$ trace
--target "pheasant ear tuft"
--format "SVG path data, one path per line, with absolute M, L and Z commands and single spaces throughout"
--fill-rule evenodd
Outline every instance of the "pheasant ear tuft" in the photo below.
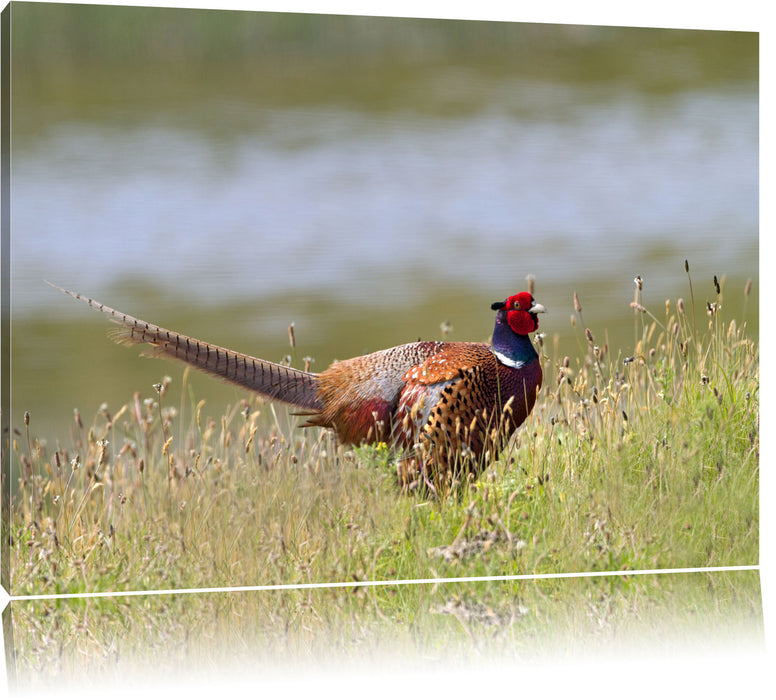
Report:
M 505 302 L 503 301 L 499 301 L 501 302 L 495 302 L 491 305 L 491 309 L 493 310 L 497 310 L 501 309 L 505 307 Z

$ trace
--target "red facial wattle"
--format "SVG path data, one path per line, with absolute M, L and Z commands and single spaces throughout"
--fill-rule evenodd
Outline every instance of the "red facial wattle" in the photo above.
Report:
M 534 301 L 530 293 L 526 292 L 519 292 L 521 293 L 508 298 L 505 305 L 507 310 L 507 322 L 514 332 L 520 335 L 526 335 L 535 331 L 538 327 L 538 319 L 536 315 L 531 313 L 530 310 L 534 305 Z

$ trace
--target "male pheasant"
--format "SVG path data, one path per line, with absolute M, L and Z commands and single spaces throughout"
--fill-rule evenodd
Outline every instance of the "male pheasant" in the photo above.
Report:
M 497 313 L 491 343 L 418 341 L 335 363 L 317 375 L 225 349 L 145 322 L 73 292 L 57 289 L 109 315 L 121 327 L 112 335 L 118 343 L 150 343 L 148 354 L 178 359 L 208 373 L 250 389 L 272 401 L 280 401 L 298 408 L 307 418 L 305 425 L 333 428 L 342 444 L 389 443 L 403 451 L 397 467 L 402 485 L 410 488 L 424 484 L 433 491 L 445 490 L 466 474 L 476 479 L 488 460 L 494 460 L 513 432 L 521 425 L 533 408 L 543 378 L 539 358 L 528 336 L 538 328 L 537 314 L 546 310 L 527 292 L 521 292 L 491 306 Z

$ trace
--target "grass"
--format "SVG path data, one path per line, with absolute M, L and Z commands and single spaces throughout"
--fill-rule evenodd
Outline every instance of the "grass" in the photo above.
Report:
M 88 423 L 75 414 L 70 445 L 51 447 L 33 434 L 33 420 L 12 441 L 11 456 L 20 477 L 11 505 L 11 586 L 13 595 L 47 594 L 321 582 L 390 580 L 757 564 L 758 560 L 759 350 L 743 323 L 748 287 L 725 304 L 724 282 L 715 282 L 701 322 L 695 318 L 695 302 L 667 301 L 652 309 L 637 278 L 633 304 L 635 345 L 628 353 L 611 351 L 598 330 L 585 328 L 582 302 L 575 296 L 571 330 L 580 337 L 577 357 L 558 357 L 557 340 L 538 336 L 546 378 L 533 413 L 508 447 L 478 481 L 443 501 L 399 494 L 391 450 L 384 447 L 342 448 L 328 432 L 304 431 L 284 411 L 248 398 L 222 416 L 208 417 L 205 404 L 188 390 L 186 370 L 177 401 L 169 377 L 112 413 L 104 405 Z M 511 620 L 563 589 L 551 583 L 528 607 L 518 602 L 527 589 L 512 583 L 483 593 L 474 587 L 462 598 L 440 593 L 445 587 L 356 588 L 337 593 L 297 592 L 297 607 L 318 597 L 316 625 L 352 633 L 366 614 L 370 625 L 411 621 L 418 611 L 445 610 L 462 630 L 474 610 L 500 610 Z M 642 578 L 591 583 L 595 596 L 612 596 L 624 617 L 636 586 L 643 596 L 664 599 L 663 588 Z M 750 612 L 759 610 L 759 581 L 756 573 L 737 594 Z M 362 612 L 346 612 L 356 593 L 365 599 Z M 286 608 L 275 620 L 270 610 L 260 624 L 273 626 L 290 613 Z M 181 615 L 193 625 L 201 603 Z M 579 628 L 570 613 L 564 616 L 570 630 Z M 16 632 L 30 650 L 29 632 Z M 38 613 L 19 612 L 28 624 Z M 433 640 L 439 614 L 427 633 Z M 553 618 L 549 612 L 530 624 Z

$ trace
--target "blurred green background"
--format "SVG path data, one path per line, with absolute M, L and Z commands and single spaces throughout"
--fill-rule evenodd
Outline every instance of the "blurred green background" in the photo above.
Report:
M 106 339 L 107 322 L 44 284 L 46 279 L 168 328 L 275 361 L 289 354 L 287 326 L 295 322 L 298 367 L 308 355 L 320 371 L 332 361 L 412 340 L 442 337 L 440 323 L 450 322 L 452 340 L 486 340 L 493 326 L 489 304 L 525 287 L 527 274 L 536 276 L 536 296 L 551 312 L 541 319 L 549 352 L 583 353 L 586 341 L 570 323 L 575 289 L 582 300 L 585 322 L 613 353 L 633 354 L 633 277 L 643 276 L 643 302 L 662 320 L 666 298 L 689 297 L 684 259 L 691 263 L 699 323 L 704 323 L 703 302 L 714 299 L 712 275 L 724 278 L 724 311 L 758 333 L 758 35 L 747 33 L 144 8 L 16 3 L 12 4 L 12 422 L 18 427 L 25 409 L 32 413 L 31 431 L 53 443 L 66 440 L 75 407 L 89 420 L 104 401 L 114 411 L 137 391 L 154 397 L 152 384 L 168 373 L 179 390 L 181 367 L 144 359 Z M 208 377 L 194 377 L 193 389 L 216 417 L 245 394 Z M 746 279 L 753 279 L 753 295 L 744 303 Z

